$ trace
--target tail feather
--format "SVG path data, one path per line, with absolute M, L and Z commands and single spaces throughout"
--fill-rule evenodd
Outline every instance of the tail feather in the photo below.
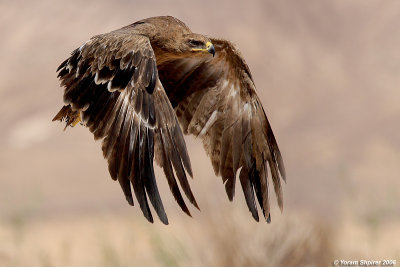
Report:
M 81 121 L 80 112 L 81 111 L 76 111 L 72 110 L 70 105 L 66 105 L 61 108 L 61 110 L 55 116 L 52 120 L 53 121 L 57 121 L 57 120 L 62 122 L 65 121 L 66 123 L 64 130 L 69 126 L 73 127 Z

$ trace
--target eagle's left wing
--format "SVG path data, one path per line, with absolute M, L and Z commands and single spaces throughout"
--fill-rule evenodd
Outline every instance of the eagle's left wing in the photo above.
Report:
M 216 51 L 215 58 L 209 56 L 188 58 L 175 60 L 159 66 L 159 74 L 171 102 L 175 109 L 184 133 L 191 134 L 202 138 L 205 149 L 211 160 L 215 173 L 222 177 L 228 197 L 232 201 L 235 191 L 236 172 L 240 169 L 240 180 L 248 207 L 254 217 L 258 222 L 258 213 L 255 203 L 254 190 L 266 220 L 270 222 L 269 189 L 267 174 L 267 162 L 270 168 L 273 183 L 279 206 L 282 210 L 283 205 L 280 175 L 285 181 L 285 172 L 281 155 L 273 133 L 261 103 L 256 93 L 250 70 L 242 57 L 233 44 L 225 40 L 211 39 Z
M 154 222 L 147 199 L 149 199 L 162 222 L 167 224 L 168 220 L 158 190 L 153 167 L 153 160 L 154 156 L 164 171 L 172 193 L 183 211 L 191 215 L 181 195 L 176 179 L 178 179 L 184 192 L 192 204 L 198 207 L 188 182 L 186 173 L 192 175 L 189 157 L 187 153 L 184 139 L 175 114 L 162 85 L 159 81 L 154 52 L 148 38 L 139 32 L 135 33 L 131 28 L 127 27 L 116 31 L 94 37 L 72 53 L 71 57 L 64 61 L 60 66 L 58 70 L 61 83 L 65 88 L 64 97 L 65 105 L 53 120 L 67 120 L 67 125 L 80 114 L 84 123 L 94 135 L 95 139 L 103 139 L 102 146 L 104 156 L 108 162 L 110 174 L 113 179 L 119 181 L 128 202 L 133 205 L 131 185 L 144 215 L 149 221 Z

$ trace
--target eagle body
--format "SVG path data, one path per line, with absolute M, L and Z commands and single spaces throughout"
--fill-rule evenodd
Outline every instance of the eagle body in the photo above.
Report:
M 238 175 L 249 210 L 254 218 L 258 221 L 257 201 L 266 220 L 270 222 L 268 165 L 279 207 L 283 208 L 281 181 L 286 176 L 280 151 L 261 103 L 256 93 L 254 84 L 249 68 L 237 48 L 228 41 L 194 33 L 182 22 L 174 17 L 164 16 L 145 19 L 111 32 L 95 36 L 79 47 L 58 67 L 57 72 L 64 90 L 64 105 L 53 120 L 66 121 L 66 126 L 74 126 L 80 122 L 92 132 L 95 139 L 102 140 L 103 155 L 107 160 L 111 177 L 119 182 L 129 204 L 134 205 L 132 190 L 145 217 L 153 223 L 153 217 L 149 207 L 149 200 L 163 224 L 169 224 L 159 193 L 153 167 L 154 160 L 163 170 L 173 196 L 183 211 L 190 215 L 189 210 L 181 193 L 181 189 L 189 201 L 199 208 L 186 177 L 193 176 L 190 161 L 183 134 L 192 134 L 201 139 L 217 176 L 221 176 L 229 199 L 234 198 L 236 179 Z

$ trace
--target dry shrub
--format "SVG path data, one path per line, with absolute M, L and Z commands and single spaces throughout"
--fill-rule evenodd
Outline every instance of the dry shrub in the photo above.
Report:
M 210 220 L 208 227 L 202 227 L 202 230 L 207 229 L 207 233 L 203 233 L 203 239 L 193 241 L 199 246 L 194 248 L 198 253 L 199 259 L 192 259 L 192 264 L 200 266 L 269 266 L 277 267 L 282 266 L 330 266 L 333 258 L 333 244 L 332 235 L 329 227 L 322 223 L 308 218 L 307 216 L 295 217 L 289 217 L 282 215 L 282 218 L 278 218 L 269 225 L 261 223 L 256 224 L 242 218 L 226 218 L 222 220 Z

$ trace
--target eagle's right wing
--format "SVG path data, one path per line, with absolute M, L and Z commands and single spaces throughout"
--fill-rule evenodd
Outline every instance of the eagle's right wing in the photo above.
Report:
M 222 177 L 229 200 L 233 199 L 235 192 L 236 174 L 240 170 L 239 178 L 249 210 L 257 221 L 259 220 L 255 199 L 255 195 L 267 221 L 270 221 L 269 185 L 267 177 L 267 166 L 269 166 L 273 183 L 279 206 L 282 210 L 283 204 L 281 178 L 285 179 L 285 172 L 281 155 L 273 133 L 259 98 L 256 93 L 255 86 L 248 67 L 243 58 L 233 44 L 225 40 L 211 39 L 216 51 L 214 58 L 207 54 L 202 57 L 179 59 L 159 67 L 159 74 L 175 110 L 185 134 L 192 134 L 202 139 L 205 149 L 211 160 L 215 173 Z
M 190 201 L 197 207 L 197 204 L 191 190 L 187 179 L 186 172 L 192 177 L 191 166 L 184 139 L 174 111 L 159 79 L 154 53 L 148 38 L 142 35 L 134 35 L 127 27 L 116 31 L 94 37 L 73 52 L 71 56 L 60 65 L 58 69 L 61 84 L 65 87 L 64 102 L 71 112 L 80 112 L 83 121 L 94 135 L 95 139 L 103 139 L 102 148 L 104 156 L 108 161 L 109 169 L 112 178 L 119 181 L 128 202 L 133 205 L 131 189 L 131 184 L 144 215 L 149 221 L 153 221 L 147 200 L 148 197 L 162 222 L 168 225 L 168 220 L 158 191 L 153 168 L 153 157 L 155 156 L 165 173 L 172 193 L 183 211 L 191 215 L 182 197 L 175 178 L 175 173 L 183 190 Z M 58 120 L 64 119 L 62 113 L 54 118 Z

